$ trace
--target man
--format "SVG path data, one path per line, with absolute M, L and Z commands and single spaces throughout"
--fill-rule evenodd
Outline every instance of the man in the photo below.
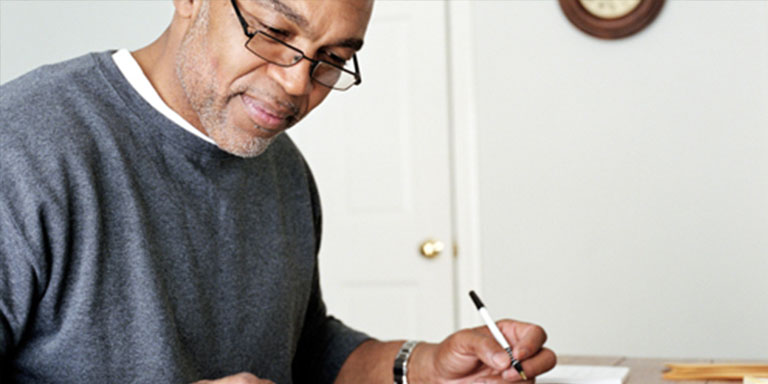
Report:
M 174 0 L 175 13 L 170 27 L 154 43 L 140 50 L 97 53 L 39 69 L 0 87 L 0 372 L 4 382 L 190 382 L 204 379 L 224 383 L 390 383 L 394 380 L 413 383 L 522 382 L 505 352 L 484 328 L 458 331 L 439 344 L 376 341 L 327 316 L 319 289 L 316 258 L 320 237 L 320 208 L 313 179 L 298 150 L 283 132 L 312 110 L 334 89 L 345 89 L 361 82 L 355 52 L 361 48 L 373 2 L 360 0 L 306 1 L 264 0 Z M 556 355 L 542 346 L 547 336 L 539 326 L 508 320 L 499 323 L 529 378 L 552 368 Z M 393 369 L 407 367 L 403 377 Z

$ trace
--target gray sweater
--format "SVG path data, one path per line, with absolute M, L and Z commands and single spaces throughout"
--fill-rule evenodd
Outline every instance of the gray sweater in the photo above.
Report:
M 151 107 L 126 81 L 106 51 L 41 68 L 0 87 L 0 382 L 182 383 L 246 371 L 278 383 L 332 383 L 348 354 L 367 337 L 327 315 L 318 284 L 317 254 L 320 238 L 320 210 L 315 183 L 300 153 L 288 137 L 282 134 L 263 155 L 249 160 L 233 156 L 183 130 Z

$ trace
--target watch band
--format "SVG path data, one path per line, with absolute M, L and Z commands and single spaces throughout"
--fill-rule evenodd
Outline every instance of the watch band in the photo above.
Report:
M 394 384 L 408 384 L 407 379 L 407 366 L 409 358 L 411 354 L 416 346 L 421 341 L 409 340 L 404 343 L 401 347 L 396 357 L 393 368 L 394 380 Z

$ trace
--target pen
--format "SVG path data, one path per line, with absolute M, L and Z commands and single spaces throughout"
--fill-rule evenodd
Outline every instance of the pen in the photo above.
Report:
M 472 290 L 468 293 L 476 306 L 481 317 L 497 342 L 505 349 L 511 360 L 511 364 L 517 371 L 523 380 L 528 380 L 520 362 L 513 357 L 512 349 L 486 309 L 483 303 L 475 292 Z

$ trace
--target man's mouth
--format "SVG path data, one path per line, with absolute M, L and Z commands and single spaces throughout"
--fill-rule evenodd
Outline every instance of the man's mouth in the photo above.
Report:
M 272 131 L 279 131 L 287 127 L 292 120 L 294 115 L 293 111 L 270 104 L 249 96 L 244 93 L 240 95 L 246 112 L 254 123 L 260 127 Z

